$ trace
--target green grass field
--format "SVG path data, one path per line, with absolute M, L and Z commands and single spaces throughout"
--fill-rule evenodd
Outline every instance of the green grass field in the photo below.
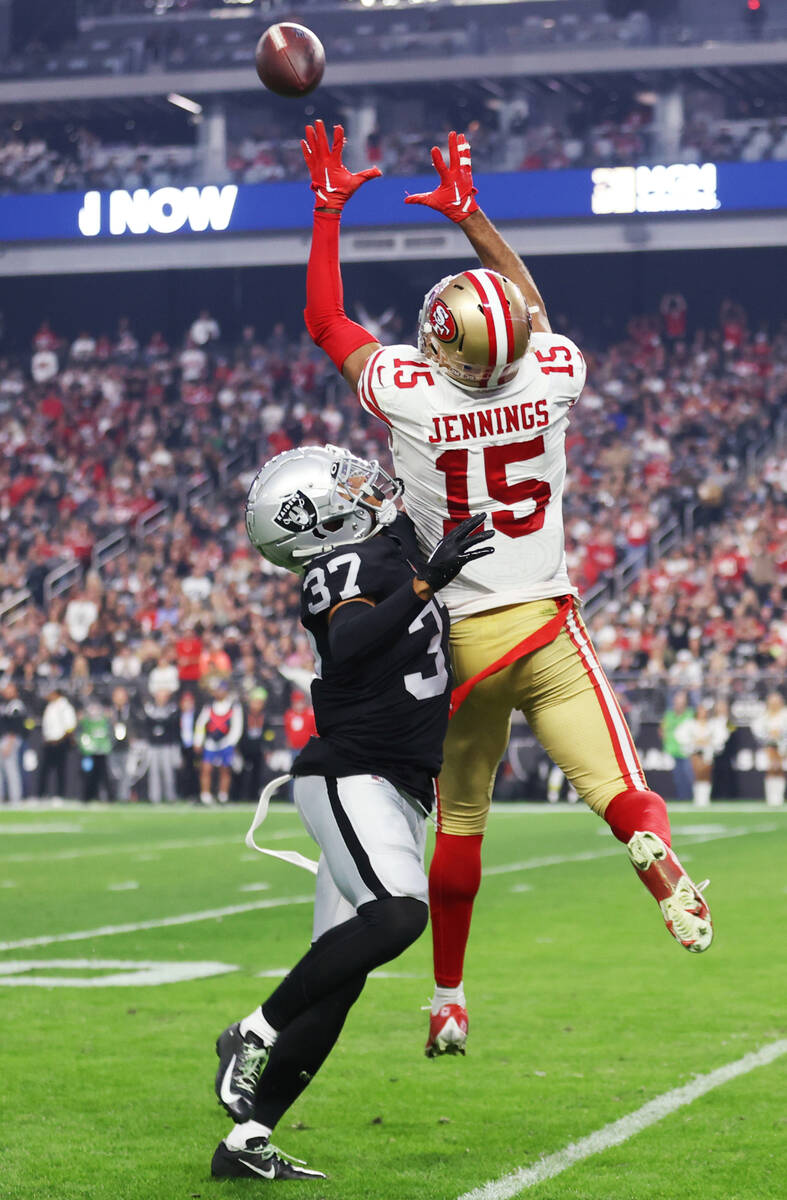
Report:
M 496 811 L 485 846 L 485 880 L 477 906 L 466 976 L 472 1028 L 468 1056 L 427 1061 L 422 1054 L 431 981 L 428 935 L 388 969 L 393 977 L 370 979 L 331 1059 L 275 1133 L 276 1144 L 329 1174 L 326 1182 L 275 1184 L 294 1200 L 450 1200 L 560 1150 L 679 1086 L 787 1036 L 785 946 L 787 813 L 753 806 L 748 811 L 672 812 L 675 844 L 696 880 L 709 875 L 717 939 L 707 955 L 690 956 L 669 939 L 655 906 L 602 823 L 584 810 Z M 264 999 L 273 982 L 258 975 L 290 966 L 309 943 L 311 876 L 251 853 L 242 844 L 249 811 L 129 808 L 0 813 L 0 985 L 3 1018 L 0 1057 L 4 1117 L 0 1142 L 0 1196 L 8 1200 L 189 1200 L 252 1195 L 264 1182 L 213 1182 L 208 1171 L 213 1148 L 229 1126 L 212 1093 L 216 1033 Z M 763 1200 L 787 1196 L 787 1054 L 717 1087 L 615 1147 L 593 1155 L 527 1190 L 540 1200 L 672 1200 Z M 211 977 L 149 986 L 75 986 L 131 968 L 93 965 L 108 962 L 217 962 L 238 969 Z M 292 809 L 278 809 L 257 837 L 262 844 L 314 852 Z M 121 932 L 114 928 L 264 902 L 270 907 Z M 73 986 L 33 985 L 55 975 Z

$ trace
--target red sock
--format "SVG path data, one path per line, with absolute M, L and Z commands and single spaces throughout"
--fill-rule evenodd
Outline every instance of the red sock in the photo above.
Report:
M 479 888 L 481 879 L 481 847 L 483 835 L 459 836 L 438 832 L 429 875 L 429 887 L 432 930 L 435 980 L 439 987 L 456 987 L 462 982 L 465 951 L 468 939 L 474 900 Z
M 649 831 L 657 834 L 667 846 L 671 847 L 671 837 L 669 821 L 665 802 L 659 795 L 651 791 L 627 791 L 616 796 L 607 807 L 604 817 L 616 838 L 622 842 L 627 843 L 635 832 Z

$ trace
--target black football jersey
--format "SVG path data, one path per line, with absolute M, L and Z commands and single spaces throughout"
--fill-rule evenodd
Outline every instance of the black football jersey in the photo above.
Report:
M 363 543 L 343 546 L 312 561 L 302 580 L 301 618 L 315 653 L 316 677 L 311 688 L 318 738 L 312 738 L 295 760 L 292 773 L 325 775 L 376 774 L 418 798 L 429 809 L 434 799 L 433 779 L 440 771 L 450 701 L 451 681 L 448 645 L 449 623 L 447 611 L 436 596 L 431 599 L 405 630 L 368 656 L 338 665 L 332 662 L 328 634 L 328 613 L 340 601 L 365 596 L 379 603 L 414 577 L 417 548 L 414 528 L 408 516 L 400 514 L 393 524 Z

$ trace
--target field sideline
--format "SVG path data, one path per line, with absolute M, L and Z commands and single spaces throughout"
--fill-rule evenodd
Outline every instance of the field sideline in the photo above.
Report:
M 672 1200 L 776 1200 L 786 1195 L 787 1023 L 784 1012 L 787 812 L 748 804 L 671 809 L 675 846 L 696 879 L 708 877 L 717 938 L 707 955 L 689 956 L 668 938 L 658 912 L 604 825 L 581 807 L 499 806 L 484 847 L 485 874 L 466 970 L 471 1026 L 468 1058 L 427 1061 L 422 1054 L 431 981 L 428 935 L 369 982 L 330 1061 L 275 1133 L 277 1145 L 330 1175 L 324 1182 L 278 1185 L 291 1200 L 496 1200 L 527 1194 L 541 1200 Z M 258 1002 L 309 943 L 312 876 L 246 850 L 242 842 L 251 809 L 65 807 L 0 810 L 0 997 L 5 1019 L 0 1053 L 5 1107 L 0 1196 L 9 1200 L 159 1200 L 249 1196 L 267 1185 L 250 1181 L 215 1183 L 208 1174 L 212 1150 L 229 1125 L 212 1094 L 215 1035 Z M 314 854 L 292 808 L 278 806 L 258 835 L 259 843 Z

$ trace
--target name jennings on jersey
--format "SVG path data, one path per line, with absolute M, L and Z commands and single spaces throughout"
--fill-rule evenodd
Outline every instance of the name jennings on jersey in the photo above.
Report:
M 441 594 L 454 620 L 493 608 L 577 592 L 568 578 L 561 504 L 566 476 L 565 439 L 570 410 L 584 386 L 586 371 L 583 355 L 571 340 L 556 334 L 534 333 L 517 375 L 509 384 L 489 394 L 456 386 L 413 346 L 386 346 L 370 357 L 359 381 L 358 395 L 363 408 L 387 424 L 396 471 L 405 483 L 404 504 L 414 520 L 421 550 L 428 554 L 444 534 L 472 512 L 487 511 L 495 532 L 493 557 L 469 565 Z
M 361 595 L 380 603 L 414 578 L 418 550 L 414 528 L 408 517 L 401 513 L 394 523 L 364 543 L 340 547 L 313 560 L 301 583 L 301 619 L 315 654 L 316 677 L 311 688 L 318 737 L 310 740 L 293 763 L 292 774 L 339 776 L 371 773 L 385 778 L 430 810 L 434 799 L 434 781 L 442 764 L 442 745 L 447 729 L 451 682 L 448 649 L 449 620 L 445 606 L 434 596 L 429 602 L 415 601 L 415 614 L 409 623 L 380 642 L 371 653 L 336 662 L 331 650 L 328 615 L 335 605 Z

